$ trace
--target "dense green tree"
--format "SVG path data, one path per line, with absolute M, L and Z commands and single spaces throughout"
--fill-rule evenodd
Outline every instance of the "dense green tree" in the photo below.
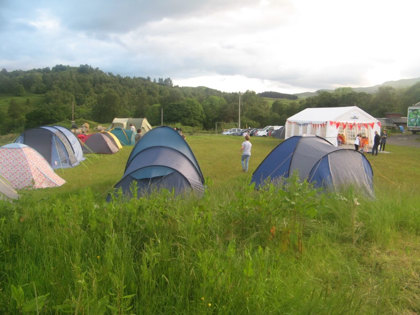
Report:
M 388 86 L 380 87 L 377 92 L 372 99 L 368 107 L 368 110 L 370 114 L 376 117 L 384 117 L 386 112 L 394 112 L 399 110 L 399 101 L 397 92 L 395 88 Z
M 262 98 L 258 96 L 254 91 L 248 91 L 241 96 L 241 121 L 244 122 L 248 120 L 253 124 L 251 127 L 265 126 L 268 122 L 268 119 L 270 115 L 270 109 L 266 101 Z M 243 126 L 246 127 L 246 125 Z
M 226 105 L 226 101 L 224 98 L 217 96 L 210 96 L 203 101 L 202 105 L 205 117 L 203 122 L 204 128 L 209 129 L 211 129 L 215 127 L 215 123 L 219 121 L 222 121 L 222 110 Z
M 63 115 L 61 111 L 55 109 L 47 104 L 44 104 L 26 114 L 26 120 L 25 127 L 26 129 L 31 128 L 52 124 L 59 121 L 63 120 Z
M 325 91 L 320 91 L 318 95 L 318 98 L 317 107 L 335 107 L 339 106 L 339 103 L 335 94 Z
M 221 111 L 221 120 L 225 122 L 238 122 L 238 113 L 239 99 L 239 95 L 235 93 L 236 94 L 228 94 L 224 97 L 226 101 L 226 106 L 223 107 Z
M 299 111 L 298 103 L 296 101 L 284 100 L 276 100 L 272 105 L 271 109 L 272 113 L 270 115 L 270 125 L 284 125 L 288 117 L 292 116 L 293 115 Z
M 159 104 L 154 104 L 152 105 L 147 107 L 145 111 L 145 115 L 152 126 L 160 125 L 161 123 L 161 105 Z M 165 119 L 164 122 L 166 122 Z
M 164 116 L 165 122 L 174 123 L 181 123 L 182 125 L 193 126 L 202 126 L 204 119 L 204 113 L 202 105 L 198 101 L 194 99 L 188 98 L 181 102 L 177 103 L 171 103 L 164 107 Z
M 400 109 L 399 107 L 399 112 L 406 115 L 407 113 L 407 108 L 419 102 L 420 102 L 420 82 L 419 82 L 410 87 L 410 88 L 406 89 L 401 98 Z
M 25 125 L 25 111 L 26 113 L 25 107 L 22 103 L 18 102 L 14 99 L 12 99 L 9 104 L 7 112 L 7 128 L 11 131 L 22 131 Z
M 120 99 L 119 95 L 113 90 L 107 90 L 103 96 L 99 96 L 97 102 L 92 110 L 92 116 L 95 121 L 102 122 L 108 122 L 112 121 L 114 117 L 117 117 L 119 113 L 121 108 Z
M 16 96 L 21 96 L 25 95 L 25 89 L 23 85 L 19 83 L 15 83 L 14 89 L 14 93 L 12 93 Z
M 8 132 L 9 130 L 6 122 L 7 116 L 1 109 L 0 111 L 0 134 L 4 134 Z

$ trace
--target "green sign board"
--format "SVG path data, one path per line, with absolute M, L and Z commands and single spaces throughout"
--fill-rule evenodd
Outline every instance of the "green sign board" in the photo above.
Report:
M 408 110 L 407 123 L 407 127 L 419 127 L 420 129 L 420 108 L 409 108 Z

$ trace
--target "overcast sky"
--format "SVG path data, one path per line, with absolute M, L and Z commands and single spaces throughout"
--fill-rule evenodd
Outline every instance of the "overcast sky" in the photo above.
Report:
M 228 92 L 252 90 L 256 92 L 271 91 L 294 93 L 346 86 L 370 86 L 392 80 L 420 77 L 419 0 L 189 0 L 36 0 L 0 0 L 0 67 L 9 70 L 51 67 L 57 64 L 76 66 L 87 64 L 104 71 L 125 76 L 160 78 L 170 77 L 177 86 L 205 86 Z

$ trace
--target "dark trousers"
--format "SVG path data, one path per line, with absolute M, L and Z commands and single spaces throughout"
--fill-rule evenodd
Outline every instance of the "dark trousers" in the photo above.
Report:
M 384 151 L 385 149 L 386 141 L 384 141 L 380 143 L 380 148 L 379 149 L 380 151 Z
M 379 144 L 374 144 L 372 150 L 372 155 L 378 155 L 378 148 Z

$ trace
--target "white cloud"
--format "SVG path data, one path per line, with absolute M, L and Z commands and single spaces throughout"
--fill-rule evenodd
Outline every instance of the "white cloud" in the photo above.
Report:
M 297 87 L 269 80 L 255 78 L 251 78 L 240 75 L 223 75 L 213 74 L 215 75 L 202 76 L 184 79 L 173 78 L 174 85 L 185 86 L 193 86 L 191 87 L 204 86 L 211 87 L 215 89 L 227 92 L 245 92 L 248 90 L 254 91 L 258 93 L 266 91 L 282 91 L 286 90 L 290 93 L 300 93 L 308 90 L 297 88 Z
M 47 10 L 37 10 L 37 14 L 34 20 L 29 20 L 27 23 L 31 26 L 32 26 L 38 31 L 58 34 L 60 31 L 60 20 L 50 14 Z M 20 21 L 24 23 L 24 19 Z
M 417 14 L 420 8 L 420 2 L 413 0 L 368 0 L 339 1 L 335 0 L 293 0 L 288 1 L 214 0 L 201 1 L 189 0 L 173 0 L 148 2 L 123 0 L 118 2 L 89 1 L 67 2 L 44 1 L 29 3 L 17 0 L 11 3 L 0 2 L 0 12 L 4 20 L 0 25 L 0 40 L 4 43 L 0 49 L 0 63 L 9 70 L 53 65 L 60 63 L 73 65 L 86 64 L 121 75 L 160 77 L 171 77 L 176 84 L 193 86 L 202 85 L 227 91 L 245 90 L 291 92 L 343 86 L 367 86 L 401 78 L 420 77 L 420 44 L 417 40 Z

